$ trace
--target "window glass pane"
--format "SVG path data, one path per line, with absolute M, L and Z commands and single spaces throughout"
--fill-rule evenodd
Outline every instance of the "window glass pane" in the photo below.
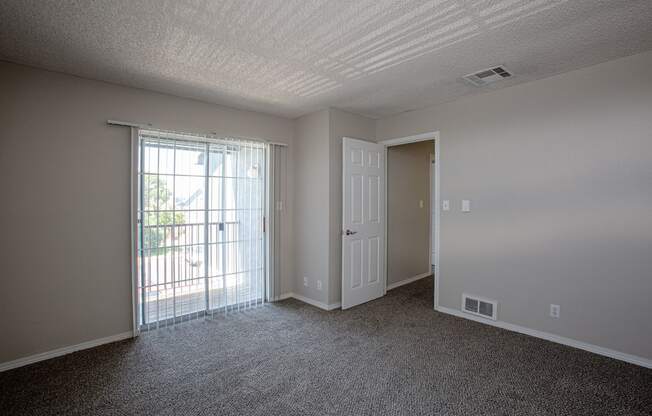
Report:
M 226 150 L 224 162 L 224 176 L 229 177 L 237 177 L 237 166 L 239 159 L 239 146 L 235 146 L 229 145 Z
M 158 141 L 157 139 L 148 139 L 143 142 L 143 151 L 142 155 L 143 159 L 143 171 L 146 173 L 158 173 L 158 156 L 159 152 Z
M 222 191 L 225 179 L 220 177 L 210 177 L 209 180 L 209 206 L 208 208 L 212 210 L 217 209 L 223 209 L 222 201 L 223 197 Z
M 205 178 L 201 177 L 183 176 L 175 176 L 174 203 L 175 210 L 204 209 L 204 196 Z
M 234 178 L 228 177 L 224 179 L 224 205 L 221 207 L 224 209 L 236 209 L 236 200 L 238 192 L 238 181 Z
M 171 210 L 174 208 L 173 203 L 174 180 L 174 176 L 170 175 L 158 175 L 156 182 L 157 187 L 158 185 L 158 193 L 157 202 L 159 210 Z
M 262 176 L 262 157 L 261 159 L 262 149 L 247 146 L 245 147 L 241 147 L 236 156 L 238 160 L 236 174 L 237 177 L 242 178 L 258 178 Z
M 175 175 L 192 175 L 205 176 L 205 162 L 206 164 L 205 143 L 195 143 L 180 141 L 176 141 L 175 162 Z
M 140 316 L 143 327 L 159 323 L 166 324 L 189 319 L 190 315 L 210 312 L 218 308 L 239 307 L 264 295 L 264 267 L 262 221 L 264 194 L 264 148 L 256 144 L 234 140 L 222 143 L 182 140 L 173 134 L 149 132 L 141 135 L 140 152 L 143 161 L 139 166 L 140 192 L 138 216 L 140 220 L 139 234 L 141 249 L 138 260 Z
M 159 198 L 158 196 L 161 188 L 160 181 L 158 175 L 146 174 L 142 174 L 142 203 L 144 211 L 153 211 L 159 209 Z
M 217 145 L 211 144 L 210 148 L 209 159 L 209 176 L 223 176 L 223 171 L 222 173 L 223 167 L 225 146 L 221 145 Z
M 175 148 L 173 140 L 160 139 L 159 144 L 159 161 L 158 172 L 164 174 L 174 174 L 175 167 L 174 165 L 175 157 L 174 159 Z

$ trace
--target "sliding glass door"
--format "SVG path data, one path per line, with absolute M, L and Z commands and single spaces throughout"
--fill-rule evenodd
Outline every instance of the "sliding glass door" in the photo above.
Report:
M 142 329 L 173 323 L 203 315 L 255 306 L 265 301 L 264 213 L 265 209 L 265 145 L 257 142 L 228 139 L 208 139 L 183 135 L 140 130 L 139 135 L 138 276 L 139 323 Z

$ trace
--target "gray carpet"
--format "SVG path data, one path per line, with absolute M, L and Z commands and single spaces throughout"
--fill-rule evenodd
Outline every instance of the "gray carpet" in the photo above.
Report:
M 186 323 L 142 334 L 141 338 L 95 348 L 0 374 L 0 415 L 407 415 L 652 415 L 652 370 L 432 311 L 432 279 L 425 279 L 389 292 L 386 297 L 348 311 L 325 312 L 292 299 L 230 316 Z

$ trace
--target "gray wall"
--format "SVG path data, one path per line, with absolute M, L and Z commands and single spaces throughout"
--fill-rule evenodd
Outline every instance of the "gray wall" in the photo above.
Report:
M 390 285 L 421 274 L 430 272 L 430 163 L 430 155 L 434 153 L 434 141 L 429 141 L 415 143 L 389 147 L 387 155 L 387 284 Z M 421 199 L 424 204 L 423 208 L 418 204 Z
M 220 134 L 267 138 L 292 144 L 293 124 L 291 120 L 228 108 L 0 62 L 0 188 L 2 192 L 0 207 L 0 313 L 4 318 L 0 320 L 0 362 L 6 361 L 131 330 L 129 191 L 130 159 L 129 129 L 105 125 L 109 118 L 153 123 L 164 128 L 194 132 L 216 131 Z M 287 221 L 283 231 L 285 252 L 282 291 L 292 291 L 291 222 Z M 290 146 L 288 172 L 292 172 L 292 146 Z M 292 204 L 287 204 L 286 218 L 292 218 Z
M 652 351 L 652 113 L 652 51 L 549 78 L 377 121 L 377 138 L 381 140 L 436 130 L 441 132 L 441 198 L 451 200 L 451 211 L 441 213 L 440 305 L 459 310 L 463 291 L 499 301 L 497 319 L 651 359 Z M 561 319 L 548 318 L 550 303 L 561 304 Z M 472 213 L 460 213 L 460 200 L 472 199 Z
M 282 293 L 294 291 L 324 303 L 339 301 L 341 276 L 341 136 L 381 140 L 436 130 L 441 131 L 442 199 L 451 199 L 453 210 L 441 213 L 441 306 L 458 309 L 463 291 L 499 300 L 500 320 L 649 358 L 652 354 L 652 305 L 648 298 L 652 290 L 652 220 L 650 215 L 652 172 L 652 52 L 378 121 L 374 121 L 333 109 L 292 121 L 0 62 L 0 231 L 0 313 L 13 318 L 1 320 L 0 362 L 131 330 L 129 256 L 129 142 L 127 129 L 106 126 L 106 118 L 147 121 L 168 129 L 268 138 L 289 143 L 289 193 L 285 229 Z M 561 304 L 561 319 L 548 319 L 549 303 Z M 460 214 L 460 199 L 472 199 L 472 213 Z M 311 278 L 310 290 L 303 290 L 302 275 Z M 313 292 L 317 278 L 322 280 L 322 292 Z
M 295 267 L 296 279 L 294 292 L 301 295 L 325 304 L 328 304 L 329 272 L 329 156 L 329 129 L 330 117 L 328 109 L 298 118 L 295 122 L 295 155 L 296 159 L 294 180 L 295 202 L 296 214 L 294 218 L 295 244 Z M 323 284 L 321 290 L 316 289 L 318 280 Z M 308 285 L 304 285 L 303 277 L 307 277 Z
M 327 109 L 295 119 L 295 146 L 296 160 L 295 183 L 296 212 L 295 219 L 295 258 L 296 270 L 295 293 L 328 305 L 340 302 L 341 294 L 342 166 L 342 137 L 349 137 L 372 141 L 375 137 L 375 120 L 335 109 Z M 317 280 L 322 281 L 322 290 L 317 289 Z M 304 286 L 304 276 L 308 281 L 308 286 Z

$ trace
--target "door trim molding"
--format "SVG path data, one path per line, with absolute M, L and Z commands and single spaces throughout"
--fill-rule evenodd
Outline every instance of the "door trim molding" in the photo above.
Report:
M 438 228 L 436 218 L 433 221 L 433 213 L 435 217 L 438 203 L 438 199 L 434 201 L 438 189 L 435 189 L 435 194 L 433 194 L 433 173 L 435 176 L 435 184 L 437 180 L 436 161 L 435 154 L 431 152 L 429 160 L 429 176 L 428 180 L 429 184 L 428 201 L 429 210 L 428 215 L 429 239 L 428 237 L 429 251 L 427 266 L 427 270 L 432 273 L 432 267 L 436 264 L 437 250 L 438 252 L 437 242 L 432 240 L 436 235 Z M 433 250 L 435 253 L 435 259 L 433 259 Z M 433 224 L 435 230 L 433 233 Z
M 435 156 L 435 239 L 436 252 L 435 257 L 434 283 L 433 287 L 434 293 L 434 309 L 437 310 L 439 303 L 439 281 L 441 280 L 440 265 L 440 259 L 441 245 L 440 241 L 441 207 L 440 194 L 441 196 L 441 162 L 441 140 L 439 131 L 432 131 L 419 134 L 385 140 L 378 142 L 384 146 L 385 156 L 385 213 L 383 226 L 384 230 L 385 248 L 384 289 L 383 294 L 389 289 L 387 285 L 387 268 L 388 255 L 387 250 L 388 244 L 387 233 L 387 206 L 388 200 L 387 185 L 388 181 L 387 162 L 387 152 L 389 147 L 405 144 L 434 140 Z M 428 261 L 430 264 L 431 253 L 428 253 Z
M 384 140 L 379 142 L 378 143 L 388 147 L 404 144 L 420 142 L 421 141 L 433 140 L 437 141 L 440 137 L 439 131 L 431 131 L 431 132 L 396 138 Z

